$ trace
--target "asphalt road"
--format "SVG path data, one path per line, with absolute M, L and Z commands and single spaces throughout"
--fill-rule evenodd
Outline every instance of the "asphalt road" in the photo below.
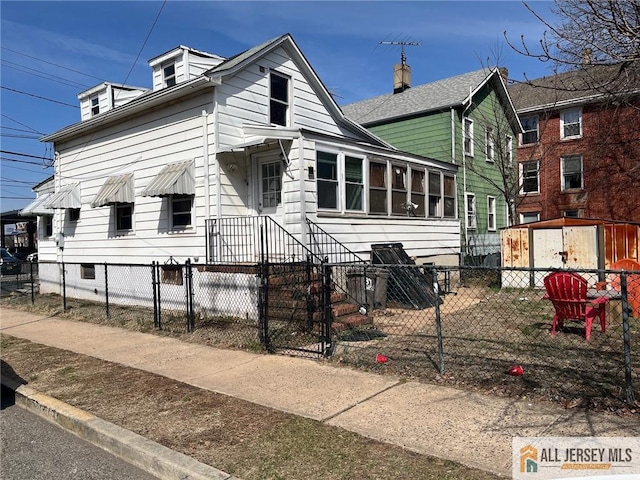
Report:
M 157 480 L 156 478 L 94 446 L 18 406 L 13 404 L 13 395 L 3 388 L 0 415 L 0 478 L 8 480 Z

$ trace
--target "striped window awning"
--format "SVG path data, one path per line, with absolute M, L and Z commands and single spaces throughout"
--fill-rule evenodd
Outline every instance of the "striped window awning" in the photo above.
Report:
M 77 209 L 81 208 L 81 201 L 79 183 L 62 187 L 59 191 L 51 195 L 51 197 L 42 205 L 46 208 L 55 209 Z
M 142 192 L 142 196 L 152 196 L 159 197 L 173 195 L 191 195 L 195 194 L 195 178 L 193 160 L 166 165 Z
M 44 205 L 51 197 L 52 193 L 46 193 L 39 196 L 30 203 L 19 212 L 20 216 L 26 216 L 37 215 L 35 216 L 54 215 L 54 210 L 50 208 L 46 208 Z
M 135 196 L 133 180 L 133 173 L 108 177 L 91 203 L 91 207 L 95 208 L 114 204 L 125 203 L 134 203 Z

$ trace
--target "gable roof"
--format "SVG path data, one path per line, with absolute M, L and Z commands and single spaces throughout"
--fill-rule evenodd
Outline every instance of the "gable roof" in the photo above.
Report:
M 635 77 L 634 70 L 625 70 L 625 64 L 614 64 L 612 65 L 590 65 L 570 71 L 510 85 L 508 91 L 518 112 L 522 113 L 556 107 L 582 104 L 599 100 L 606 97 L 610 94 L 615 95 L 630 91 L 637 93 L 640 89 L 640 85 Z
M 326 87 L 293 39 L 291 35 L 287 33 L 256 46 L 228 59 L 204 73 L 213 78 L 214 82 L 218 82 L 223 77 L 232 75 L 279 47 L 283 47 L 294 60 L 315 92 L 337 122 L 347 129 L 361 136 L 376 145 L 381 145 L 392 150 L 396 150 L 395 148 L 366 129 L 345 115 L 333 98 Z
M 404 117 L 466 105 L 477 91 L 489 82 L 494 82 L 494 86 L 498 89 L 503 97 L 509 98 L 498 68 L 478 70 L 410 88 L 400 93 L 384 95 L 343 106 L 343 110 L 348 117 L 361 124 L 368 125 L 385 122 Z
M 48 142 L 56 141 L 73 136 L 83 134 L 101 125 L 118 120 L 128 114 L 132 114 L 194 92 L 198 88 L 208 88 L 221 83 L 224 77 L 233 75 L 271 52 L 275 49 L 281 47 L 291 56 L 321 101 L 338 124 L 374 145 L 378 145 L 396 151 L 398 150 L 357 123 L 346 117 L 312 67 L 294 41 L 291 35 L 287 33 L 249 49 L 225 60 L 217 66 L 213 67 L 194 79 L 183 82 L 171 87 L 145 93 L 128 103 L 110 110 L 99 116 L 71 125 L 51 134 L 42 137 L 39 141 Z

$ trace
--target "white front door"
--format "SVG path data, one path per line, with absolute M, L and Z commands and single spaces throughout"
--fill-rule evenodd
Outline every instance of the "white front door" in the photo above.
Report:
M 258 157 L 256 162 L 258 170 L 257 175 L 258 182 L 257 189 L 257 202 L 256 209 L 259 214 L 272 216 L 278 222 L 282 212 L 282 163 L 277 154 L 272 153 Z

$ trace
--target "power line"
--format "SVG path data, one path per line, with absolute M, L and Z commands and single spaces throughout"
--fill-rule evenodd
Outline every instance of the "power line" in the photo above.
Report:
M 27 200 L 31 200 L 34 198 L 32 197 L 13 196 L 0 196 L 0 199 L 14 199 Z
M 32 169 L 19 167 L 11 164 L 7 165 L 3 165 L 2 169 L 12 169 L 19 170 L 31 173 L 32 174 L 42 174 L 41 170 L 53 167 L 46 165 L 40 165 L 40 171 L 34 170 Z M 51 175 L 48 172 L 47 175 Z
M 0 125 L 0 128 L 3 129 L 11 130 L 15 131 L 31 133 L 40 133 L 38 132 L 33 132 L 32 130 L 20 129 L 11 127 L 3 126 L 5 125 Z
M 33 56 L 2 46 L 1 48 L 5 50 L 9 51 L 13 53 L 37 60 L 44 63 L 60 68 L 76 73 L 89 77 L 102 81 L 105 81 L 102 78 L 92 75 L 76 70 L 54 63 Z
M 26 160 L 17 159 L 13 159 L 5 157 L 0 157 L 0 160 L 13 162 L 20 163 L 35 165 L 44 165 L 44 163 L 42 162 L 38 162 Z
M 0 153 L 22 156 L 32 158 L 48 160 L 52 160 L 50 158 L 23 153 L 5 150 L 0 150 Z
M 28 185 L 32 185 L 33 183 L 28 181 L 13 179 L 6 177 L 0 177 L 0 181 L 5 182 L 15 183 Z
M 85 89 L 90 87 L 84 84 L 81 84 L 65 78 L 50 74 L 46 75 L 42 75 L 40 71 L 12 62 L 5 60 L 1 61 L 6 67 L 14 69 L 18 71 L 52 81 L 74 88 L 80 88 Z
M 20 138 L 25 139 L 29 139 L 36 140 L 40 138 L 40 136 L 31 135 L 13 134 L 0 134 L 0 137 Z
M 1 115 L 6 118 L 16 123 L 29 129 L 29 130 L 42 135 L 46 135 L 44 133 L 37 130 L 29 126 L 14 119 L 3 113 Z M 9 128 L 7 127 L 2 127 L 5 128 Z
M 79 109 L 79 106 L 69 104 L 59 101 L 36 95 L 31 93 L 22 91 L 4 86 L 0 86 L 0 88 L 14 92 L 22 94 L 36 98 L 46 100 L 55 103 L 74 108 Z

